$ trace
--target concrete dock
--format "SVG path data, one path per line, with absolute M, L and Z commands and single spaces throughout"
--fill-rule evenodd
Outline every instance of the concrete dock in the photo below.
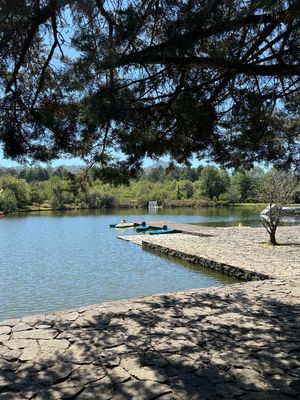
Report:
M 278 240 L 281 246 L 273 247 L 266 245 L 267 236 L 263 228 L 197 228 L 197 236 L 186 233 L 156 236 L 140 235 L 140 241 L 145 248 L 183 258 L 190 258 L 189 262 L 211 261 L 213 265 L 229 266 L 232 271 L 242 271 L 252 279 L 258 279 L 261 274 L 264 279 L 210 289 L 195 289 L 182 292 L 161 294 L 12 320 L 0 322 L 0 399 L 95 399 L 118 400 L 130 399 L 193 400 L 242 399 L 247 400 L 295 400 L 300 398 L 300 226 L 278 228 Z
M 181 233 L 196 235 L 202 236 L 207 234 L 209 235 L 211 231 L 211 228 L 192 224 L 180 223 L 172 221 L 162 220 L 149 220 L 151 221 L 147 221 L 147 225 L 151 227 L 153 229 L 162 229 L 162 227 L 166 225 L 168 228 L 173 229 Z M 139 221 L 134 224 L 136 225 L 140 225 L 143 221 Z
M 178 223 L 167 225 L 183 233 L 164 235 L 145 235 L 118 236 L 119 239 L 126 240 L 143 246 L 143 248 L 166 254 L 208 267 L 247 280 L 255 279 L 276 278 L 300 276 L 300 226 L 280 227 L 277 234 L 279 245 L 274 247 L 267 244 L 268 236 L 265 229 L 261 228 L 241 227 L 213 228 Z M 156 226 L 166 223 L 163 221 Z

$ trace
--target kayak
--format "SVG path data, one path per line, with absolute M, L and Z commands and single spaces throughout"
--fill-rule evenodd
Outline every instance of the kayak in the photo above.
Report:
M 144 221 L 140 224 L 142 225 L 138 225 L 136 228 L 136 231 L 140 231 L 138 232 L 144 231 L 148 231 L 146 230 L 150 229 L 150 226 L 146 225 L 146 222 Z
M 121 222 L 117 224 L 116 223 L 115 228 L 124 228 L 133 227 L 134 225 L 134 223 L 126 222 Z
M 136 227 L 136 231 L 139 232 L 146 231 L 150 229 L 150 226 L 146 225 L 140 225 Z
M 160 229 L 156 230 L 153 230 L 149 231 L 149 234 L 153 235 L 156 234 L 169 234 L 178 232 L 174 229 Z

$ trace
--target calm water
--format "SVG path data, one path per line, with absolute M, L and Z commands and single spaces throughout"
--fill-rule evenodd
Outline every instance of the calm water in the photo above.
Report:
M 107 212 L 97 211 L 89 211 L 23 214 L 15 216 L 7 216 L 0 220 L 0 320 L 107 301 L 157 293 L 203 287 L 218 286 L 237 281 L 233 279 L 202 268 L 189 265 L 145 251 L 139 246 L 117 239 L 117 235 L 135 233 L 131 228 L 119 230 L 108 228 L 109 224 L 118 222 L 122 214 L 129 221 L 161 219 L 206 225 L 225 226 L 242 224 L 255 226 L 260 224 L 257 214 L 252 211 L 239 209 L 206 209 L 196 210 L 177 209 L 173 210 L 159 210 L 157 214 L 150 214 L 136 210 Z

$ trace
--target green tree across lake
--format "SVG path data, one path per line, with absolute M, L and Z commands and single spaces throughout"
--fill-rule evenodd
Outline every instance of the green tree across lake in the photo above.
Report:
M 135 207 L 146 207 L 149 200 L 156 200 L 161 206 L 226 206 L 242 202 L 268 202 L 269 198 L 266 193 L 258 190 L 268 178 L 269 174 L 258 168 L 247 171 L 242 171 L 231 174 L 214 166 L 208 166 L 199 168 L 183 168 L 177 167 L 171 170 L 160 167 L 141 171 L 139 178 L 132 180 L 129 185 L 114 186 L 99 180 L 97 169 L 92 169 L 88 172 L 79 170 L 72 172 L 64 168 L 45 170 L 39 168 L 29 169 L 0 169 L 0 210 L 8 212 L 20 209 L 38 209 L 92 208 Z M 291 202 L 299 202 L 299 195 L 296 191 L 290 198 Z M 294 179 L 299 181 L 299 177 L 294 174 Z

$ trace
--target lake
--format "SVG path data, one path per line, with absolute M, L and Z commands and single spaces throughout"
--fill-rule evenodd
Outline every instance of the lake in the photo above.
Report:
M 136 296 L 196 288 L 226 285 L 237 280 L 198 266 L 192 265 L 145 251 L 139 246 L 117 239 L 116 235 L 136 233 L 130 228 L 121 230 L 109 228 L 109 224 L 117 223 L 122 215 L 128 221 L 153 220 L 157 219 L 199 224 L 210 226 L 234 226 L 240 224 L 254 226 L 260 225 L 257 211 L 244 208 L 219 209 L 209 208 L 207 209 L 182 209 L 160 210 L 150 213 L 144 210 L 73 211 L 8 215 L 0 220 L 0 320 L 70 308 L 120 299 L 132 298 Z

